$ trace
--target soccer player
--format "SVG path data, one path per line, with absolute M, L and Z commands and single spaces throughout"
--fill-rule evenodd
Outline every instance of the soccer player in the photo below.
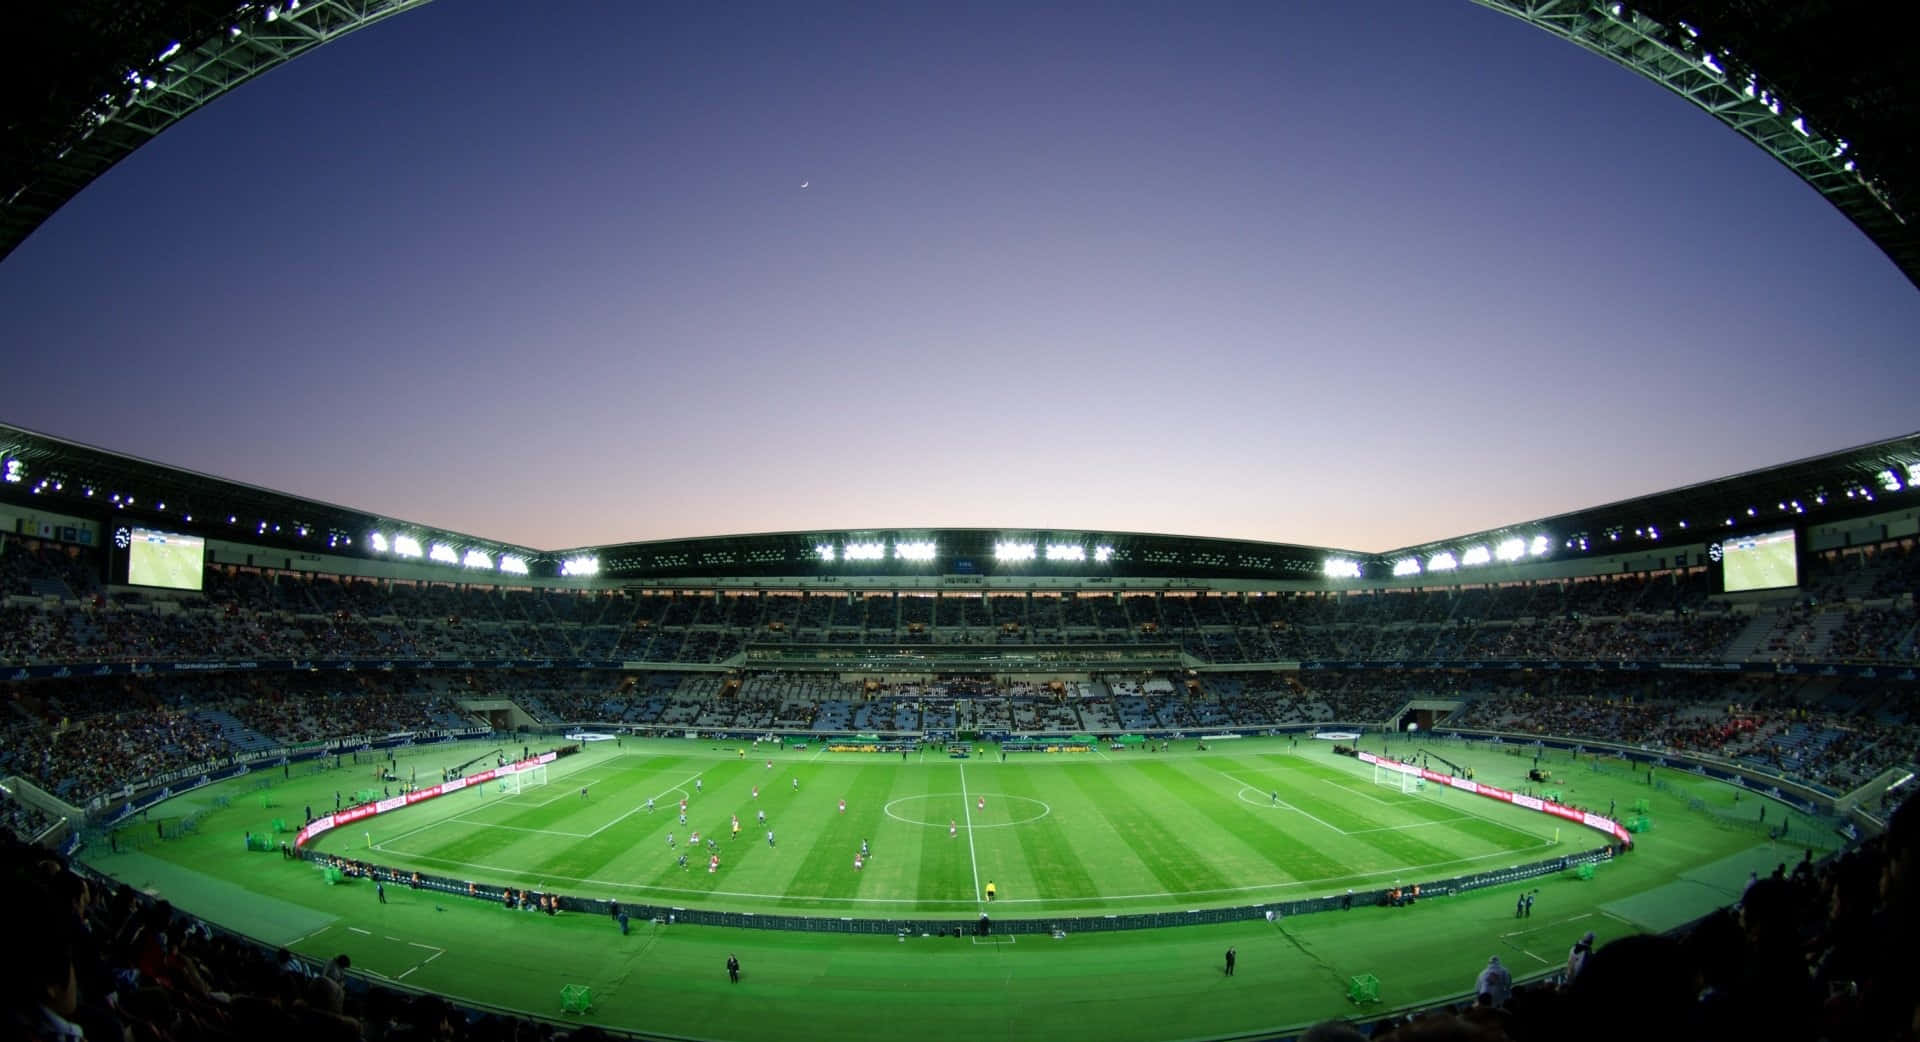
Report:
M 716 872 L 720 862 L 717 853 L 710 856 L 709 869 L 710 874 Z
M 646 805 L 647 813 L 653 813 L 655 808 L 655 802 L 653 798 L 648 798 Z
M 764 809 L 758 810 L 758 820 L 760 824 L 764 824 L 766 821 L 766 814 Z
M 955 819 L 950 819 L 950 838 L 957 838 L 957 824 Z
M 797 776 L 792 779 L 792 790 L 797 791 L 799 787 Z
M 870 850 L 868 841 L 863 838 L 860 850 L 861 856 L 864 858 L 870 857 Z
M 687 816 L 684 807 L 683 807 L 679 816 L 679 824 L 683 826 L 687 825 Z
M 732 837 L 737 838 L 740 831 L 740 824 L 737 816 L 732 822 Z
M 1277 805 L 1278 801 L 1277 790 L 1270 793 L 1270 805 Z
M 860 855 L 856 854 L 853 863 L 853 867 L 855 871 L 860 871 L 863 867 L 864 860 Z
M 670 831 L 667 835 L 667 841 L 670 848 L 674 847 L 676 843 L 674 833 Z
M 683 796 L 680 802 L 679 808 L 683 816 L 687 809 L 688 803 L 687 798 Z
M 767 841 L 770 848 L 775 846 L 775 836 L 774 831 L 770 829 L 767 833 Z
M 678 856 L 678 864 L 684 871 L 687 867 L 688 857 L 684 852 Z
M 997 895 L 997 888 L 993 882 L 989 881 L 984 888 L 986 901 L 990 902 L 994 901 Z
M 696 793 L 703 791 L 703 779 L 696 778 Z
M 984 796 L 978 798 L 978 809 L 984 811 L 985 802 L 984 800 Z
M 699 832 L 696 830 L 690 834 L 690 843 L 697 846 L 700 842 L 700 837 Z
M 844 814 L 846 807 L 846 802 L 844 798 L 840 798 L 838 805 L 839 813 Z
M 758 799 L 759 791 L 758 787 L 756 784 L 752 789 L 752 798 L 756 800 Z

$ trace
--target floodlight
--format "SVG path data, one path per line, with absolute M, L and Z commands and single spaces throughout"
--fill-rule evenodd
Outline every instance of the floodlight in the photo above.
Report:
M 1495 549 L 1495 558 L 1500 561 L 1507 562 L 1518 560 L 1526 554 L 1526 543 L 1523 539 L 1516 537 L 1507 539 L 1498 544 Z
M 882 560 L 885 556 L 885 544 L 877 541 L 847 543 L 842 554 L 843 560 L 854 561 Z
M 1458 567 L 1458 563 L 1451 552 L 1442 552 L 1429 559 L 1427 566 L 1427 571 L 1449 571 Z
M 384 534 L 378 532 L 374 532 L 369 534 L 369 544 L 375 552 L 385 553 L 389 551 L 390 547 L 389 540 Z
M 469 548 L 462 556 L 461 563 L 467 568 L 493 568 L 493 561 L 489 554 L 477 549 Z
M 1114 548 L 1109 545 L 1102 545 L 1096 547 L 1094 551 L 1094 560 L 1098 563 L 1108 563 L 1114 554 Z
M 590 576 L 598 574 L 600 566 L 598 559 L 585 555 L 566 559 L 561 562 L 560 574 L 564 576 L 581 577 Z
M 1419 561 L 1414 558 L 1408 558 L 1395 563 L 1392 573 L 1395 577 L 1406 577 L 1420 574 L 1422 570 Z
M 455 549 L 445 543 L 432 543 L 428 555 L 429 559 L 443 563 L 454 564 L 460 564 L 460 557 Z
M 529 574 L 528 563 L 523 557 L 502 554 L 498 561 L 498 570 L 503 573 L 525 575 Z
M 1883 490 L 1890 492 L 1901 491 L 1904 486 L 1899 475 L 1893 469 L 1885 469 L 1878 474 L 1878 479 Z
M 1084 548 L 1078 545 L 1049 544 L 1045 548 L 1045 556 L 1048 561 L 1084 561 L 1086 556 Z
M 167 48 L 160 53 L 157 60 L 165 61 L 181 51 L 182 46 L 180 42 L 176 41 L 171 43 Z
M 1544 556 L 1550 552 L 1550 545 L 1548 537 L 1544 533 L 1533 537 L 1529 545 L 1528 550 L 1530 556 Z
M 1361 574 L 1361 565 L 1356 561 L 1343 558 L 1329 558 L 1323 564 L 1323 574 L 1330 578 L 1359 578 Z
M 404 557 L 420 557 L 423 553 L 421 545 L 416 538 L 405 535 L 395 535 L 392 540 L 392 550 L 396 555 Z
M 4 480 L 8 483 L 19 483 L 24 480 L 26 473 L 26 467 L 23 460 L 16 458 L 7 458 L 4 463 Z
M 895 557 L 901 560 L 922 562 L 935 560 L 937 553 L 936 543 L 932 541 L 896 542 L 894 549 Z
M 1003 542 L 996 542 L 994 552 L 996 560 L 1005 561 L 1032 561 L 1036 556 L 1036 545 L 1032 543 Z
M 1461 555 L 1459 563 L 1464 566 L 1473 566 L 1487 563 L 1491 558 L 1490 552 L 1485 545 L 1477 545 L 1468 549 Z
M 1909 487 L 1920 481 L 1920 463 L 1911 463 L 1907 465 L 1907 483 Z
M 830 562 L 836 559 L 835 547 L 829 543 L 815 545 L 814 551 L 816 555 L 820 560 Z

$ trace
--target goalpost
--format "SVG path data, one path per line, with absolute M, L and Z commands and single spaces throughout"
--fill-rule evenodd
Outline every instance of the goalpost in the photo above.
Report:
M 1425 780 L 1416 774 L 1403 772 L 1375 762 L 1373 766 L 1373 782 L 1378 785 L 1399 790 L 1404 793 L 1412 794 L 1425 787 Z
M 526 789 L 546 785 L 548 781 L 548 764 L 538 764 L 506 776 L 502 780 L 503 791 L 510 795 L 517 795 Z

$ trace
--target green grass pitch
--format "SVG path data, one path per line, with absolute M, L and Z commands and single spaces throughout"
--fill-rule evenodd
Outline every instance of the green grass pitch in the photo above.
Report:
M 1661 788 L 1617 763 L 1599 770 L 1560 753 L 1553 786 L 1586 807 L 1651 798 L 1656 829 L 1589 882 L 1562 875 L 1394 908 L 1364 908 L 1263 922 L 1048 937 L 893 937 L 635 924 L 628 937 L 599 915 L 546 916 L 392 885 L 382 906 L 366 882 L 326 887 L 313 866 L 242 851 L 241 833 L 366 786 L 370 766 L 272 777 L 272 810 L 251 793 L 264 774 L 209 787 L 156 809 L 155 816 L 214 808 L 197 835 L 118 855 L 88 853 L 97 867 L 261 940 L 323 959 L 343 950 L 370 973 L 482 1004 L 556 1017 L 563 984 L 592 986 L 591 1022 L 699 1039 L 799 1039 L 908 1021 L 932 1037 L 1202 1038 L 1276 1030 L 1334 1016 L 1365 1015 L 1462 992 L 1492 953 L 1523 974 L 1557 967 L 1574 939 L 1667 928 L 1734 899 L 1747 874 L 1801 853 L 1687 808 L 1690 796 L 1731 811 L 1735 791 L 1684 773 L 1660 771 Z M 1274 738 L 1152 752 L 995 756 L 896 755 L 753 749 L 686 740 L 599 742 L 553 766 L 548 784 L 518 794 L 464 791 L 323 835 L 317 849 L 445 876 L 638 903 L 769 913 L 965 921 L 978 916 L 989 881 L 999 919 L 1157 911 L 1275 902 L 1503 867 L 1599 845 L 1597 832 L 1435 785 L 1412 795 L 1373 784 L 1371 769 L 1316 742 Z M 1532 758 L 1448 743 L 1434 747 L 1491 783 L 1521 789 Z M 429 778 L 476 750 L 449 746 L 402 751 L 400 765 Z M 1358 1011 L 1346 1004 L 1346 980 L 1364 972 L 1382 980 L 1382 1006 Z M 1533 918 L 1514 919 L 1516 893 L 1538 887 Z M 722 967 L 729 952 L 743 961 L 743 982 L 730 985 Z M 1221 954 L 1237 947 L 1239 972 L 1224 977 Z M 709 872 L 707 840 L 717 845 L 721 867 Z M 854 869 L 863 839 L 873 855 Z

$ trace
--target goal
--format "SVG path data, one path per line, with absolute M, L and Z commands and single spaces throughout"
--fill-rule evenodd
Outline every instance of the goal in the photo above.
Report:
M 511 795 L 518 794 L 526 789 L 546 785 L 548 781 L 548 767 L 545 763 L 526 768 L 502 778 L 503 791 Z
M 1425 787 L 1425 780 L 1416 774 L 1405 772 L 1376 762 L 1373 766 L 1373 780 L 1375 784 L 1396 789 L 1404 793 L 1414 793 Z

